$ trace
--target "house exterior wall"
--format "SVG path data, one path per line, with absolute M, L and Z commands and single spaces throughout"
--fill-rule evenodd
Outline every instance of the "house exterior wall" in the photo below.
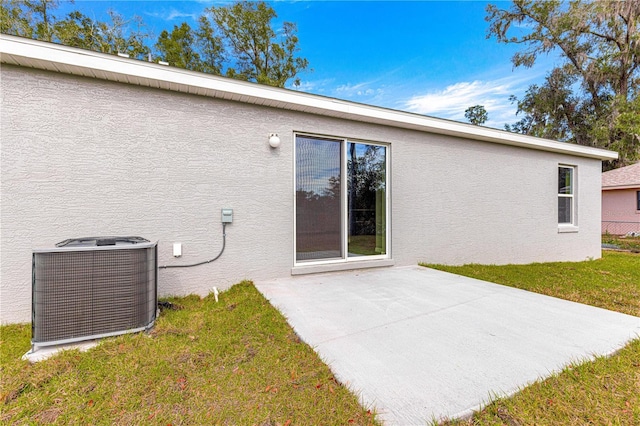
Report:
M 640 187 L 636 188 L 607 190 L 602 190 L 602 233 L 609 232 L 607 233 L 622 235 L 631 232 L 640 232 L 640 210 L 637 209 L 637 192 L 640 191 Z
M 600 161 L 584 158 L 314 115 L 5 65 L 1 69 L 2 122 L 0 322 L 29 322 L 31 305 L 31 250 L 50 246 L 66 238 L 102 235 L 138 235 L 159 243 L 159 265 L 189 263 L 214 258 L 222 244 L 220 208 L 233 208 L 235 221 L 226 228 L 227 242 L 224 254 L 215 262 L 194 268 L 164 269 L 159 272 L 159 295 L 207 294 L 214 286 L 224 289 L 243 279 L 266 279 L 291 275 L 294 260 L 294 134 L 298 132 L 383 143 L 389 145 L 391 258 L 397 266 L 423 262 L 456 264 L 471 263 L 522 263 L 565 260 L 574 261 L 600 257 Z M 577 232 L 559 232 L 557 221 L 558 164 L 576 166 Z M 279 133 L 282 143 L 276 151 L 268 147 L 268 133 Z M 183 243 L 183 256 L 179 260 L 172 257 L 172 243 Z

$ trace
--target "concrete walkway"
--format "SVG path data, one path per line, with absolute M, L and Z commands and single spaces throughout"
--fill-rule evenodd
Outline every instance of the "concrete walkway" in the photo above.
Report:
M 541 377 L 545 377 L 570 363 L 614 352 L 640 334 L 640 318 L 416 266 L 299 276 L 255 283 L 257 287 L 286 317 L 301 338 L 315 349 L 341 382 L 360 395 L 365 406 L 375 407 L 386 425 L 423 425 L 435 419 L 468 415 L 495 396 L 508 395 Z

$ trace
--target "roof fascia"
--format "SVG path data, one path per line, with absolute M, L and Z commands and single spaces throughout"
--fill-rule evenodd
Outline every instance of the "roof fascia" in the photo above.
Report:
M 614 190 L 621 190 L 636 189 L 636 190 L 640 189 L 640 184 L 637 183 L 635 184 L 615 185 L 611 186 L 603 186 L 602 189 L 603 191 Z
M 0 53 L 2 62 L 54 71 L 141 85 L 188 93 L 199 93 L 214 97 L 353 120 L 452 136 L 531 149 L 603 160 L 618 159 L 618 153 L 611 151 L 528 136 L 495 129 L 362 104 L 253 83 L 240 81 L 143 61 L 24 38 L 0 34 Z

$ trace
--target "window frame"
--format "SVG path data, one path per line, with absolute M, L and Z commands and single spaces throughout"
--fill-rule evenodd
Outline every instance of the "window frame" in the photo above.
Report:
M 377 141 L 304 132 L 293 132 L 293 139 L 293 207 L 293 267 L 297 268 L 336 264 L 346 264 L 354 262 L 370 262 L 392 259 L 391 248 L 391 163 L 391 144 Z M 297 260 L 297 210 L 296 205 L 297 169 L 296 146 L 298 137 L 304 137 L 324 139 L 341 142 L 341 175 L 347 177 L 347 166 L 348 160 L 347 151 L 349 143 L 353 143 L 380 146 L 385 148 L 385 214 L 386 218 L 385 235 L 386 250 L 385 254 L 361 256 L 348 256 L 348 249 L 348 183 L 346 178 L 341 179 L 341 231 L 343 258 L 337 258 L 314 260 Z
M 561 169 L 566 169 L 570 171 L 570 193 L 561 193 L 559 188 L 557 188 L 557 195 L 556 212 L 558 217 L 557 221 L 558 229 L 562 232 L 568 232 L 577 231 L 577 211 L 576 192 L 577 184 L 576 186 L 577 167 L 574 165 L 562 164 L 558 164 L 557 171 L 557 183 L 559 183 L 559 176 Z M 559 213 L 560 208 L 559 203 L 561 198 L 568 198 L 570 201 L 570 222 L 560 222 Z

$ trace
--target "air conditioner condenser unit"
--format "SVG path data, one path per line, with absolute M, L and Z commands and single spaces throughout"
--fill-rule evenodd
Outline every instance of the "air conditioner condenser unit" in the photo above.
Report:
M 140 237 L 91 237 L 66 240 L 49 249 L 33 250 L 32 273 L 32 347 L 38 347 L 64 344 L 146 330 L 153 326 L 157 313 L 157 244 Z

